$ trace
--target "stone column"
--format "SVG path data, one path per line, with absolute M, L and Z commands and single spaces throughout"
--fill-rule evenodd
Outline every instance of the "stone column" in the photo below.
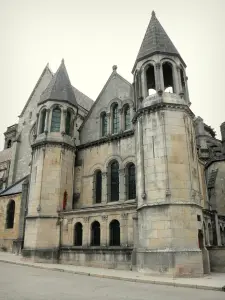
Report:
M 125 128 L 124 123 L 123 112 L 123 108 L 121 108 L 117 111 L 119 111 L 119 120 L 120 124 L 119 125 L 119 132 L 117 133 L 124 131 Z
M 163 67 L 161 66 L 159 71 L 160 77 L 160 81 L 162 93 L 163 93 L 164 89 L 164 80 L 163 71 Z
M 65 134 L 65 126 L 66 116 L 67 110 L 65 109 L 63 109 L 61 113 L 61 122 L 60 127 L 62 135 L 63 134 Z
M 216 212 L 215 211 L 215 216 L 214 214 L 215 220 L 216 233 L 217 237 L 217 245 L 220 246 L 222 245 L 221 241 L 220 228 L 218 220 L 218 216 Z
M 132 266 L 136 266 L 136 250 L 138 247 L 138 218 L 136 212 L 134 216 L 133 214 L 133 243 L 132 260 Z
M 182 98 L 184 95 L 184 93 L 181 81 L 180 71 L 180 67 L 178 65 L 176 68 L 177 81 L 178 89 L 178 93 Z
M 91 232 L 90 227 L 89 221 L 89 217 L 84 217 L 83 220 L 83 246 L 86 247 L 90 245 Z
M 108 185 L 107 178 L 107 172 L 103 172 L 102 175 L 102 203 L 105 204 L 108 202 L 107 195 L 108 195 L 107 190 Z
M 111 122 L 111 113 L 110 112 L 106 114 L 107 116 L 107 135 L 110 135 L 112 133 Z
M 142 70 L 141 76 L 141 80 L 142 94 L 144 100 L 148 95 L 147 84 L 146 79 L 146 75 L 144 70 Z
M 123 247 L 127 247 L 128 245 L 128 213 L 122 213 L 121 216 L 120 232 L 121 240 L 121 246 Z
M 185 99 L 188 105 L 192 104 L 191 103 L 189 97 L 188 84 L 187 85 L 188 78 L 186 75 L 184 79 L 185 81 Z
M 29 181 L 27 178 L 23 183 L 22 186 L 21 207 L 20 205 L 19 225 L 19 233 L 18 238 L 21 244 L 20 245 L 21 249 L 22 247 L 22 241 L 24 240 L 25 226 L 25 219 L 27 212 L 27 201 L 28 197 Z
M 45 126 L 44 131 L 46 135 L 48 133 L 49 121 L 49 117 L 50 109 L 47 109 L 46 112 L 45 122 Z
M 40 125 L 40 120 L 39 115 L 41 114 L 37 113 L 36 115 L 37 123 L 37 135 L 38 135 L 40 131 L 40 127 L 39 129 Z
M 161 74 L 161 65 L 160 63 L 156 63 L 155 68 L 155 78 L 156 90 L 159 94 L 162 93 L 162 89 Z
M 174 92 L 178 95 L 180 94 L 181 88 L 181 84 L 179 84 L 178 71 L 178 67 L 177 69 L 174 65 L 172 69 L 173 73 L 174 88 Z
M 103 216 L 102 217 L 101 232 L 101 238 L 100 245 L 104 247 L 108 246 L 109 245 L 108 234 L 108 217 L 109 216 L 105 215 Z
M 119 200 L 121 201 L 125 201 L 126 199 L 126 195 L 125 180 L 125 169 L 120 169 L 119 172 Z

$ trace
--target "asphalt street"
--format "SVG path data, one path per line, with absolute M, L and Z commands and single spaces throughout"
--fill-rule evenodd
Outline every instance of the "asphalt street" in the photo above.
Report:
M 0 262 L 0 300 L 71 300 L 118 300 L 126 299 L 133 300 L 165 300 L 191 300 L 225 300 L 225 292 L 212 291 L 196 289 L 174 287 L 159 285 L 142 283 L 130 282 L 119 280 L 92 277 L 84 275 L 77 275 L 64 272 L 41 269 L 31 267 L 15 265 L 7 263 Z

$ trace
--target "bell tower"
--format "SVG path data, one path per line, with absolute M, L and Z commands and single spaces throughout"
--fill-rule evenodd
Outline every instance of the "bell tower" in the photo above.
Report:
M 67 207 L 72 208 L 73 183 L 75 154 L 75 132 L 74 128 L 78 107 L 74 92 L 70 82 L 64 62 L 64 59 L 48 86 L 41 96 L 39 103 L 39 112 L 37 116 L 36 134 L 32 146 L 31 180 L 28 207 L 23 254 L 25 256 L 33 257 L 37 261 L 55 261 L 57 258 L 60 234 L 60 228 L 58 220 L 59 212 Z
M 201 276 L 203 272 L 202 254 L 198 242 L 198 225 L 197 217 L 202 219 L 201 197 L 197 155 L 193 122 L 194 115 L 190 109 L 190 105 L 185 64 L 181 56 L 153 12 L 152 16 L 133 68 L 135 95 L 136 114 L 133 120 L 135 127 L 137 170 L 137 180 L 138 218 L 137 222 L 138 234 L 136 249 L 136 260 L 138 270 L 153 274 L 165 274 L 173 276 Z

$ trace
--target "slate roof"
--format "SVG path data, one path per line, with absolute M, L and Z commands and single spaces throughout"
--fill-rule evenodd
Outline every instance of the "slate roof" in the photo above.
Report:
M 162 53 L 175 55 L 179 56 L 182 61 L 183 63 L 183 61 L 178 51 L 172 42 L 157 18 L 154 11 L 153 10 L 151 19 L 146 32 L 136 59 L 135 66 L 138 61 L 139 61 L 143 59 L 156 53 Z
M 40 97 L 40 102 L 38 103 L 42 103 L 48 100 L 56 100 L 68 102 L 74 106 L 78 106 L 77 100 L 76 100 L 72 85 L 71 85 L 69 77 L 64 63 L 64 60 L 62 60 L 61 64 L 47 87 Z
M 7 188 L 2 192 L 0 192 L 0 197 L 3 196 L 11 195 L 21 193 L 22 191 L 22 185 L 27 178 L 29 176 L 27 176 L 23 178 L 18 181 L 9 187 Z
M 10 160 L 11 160 L 12 154 L 12 148 L 8 148 L 0 152 L 0 163 L 3 162 Z
M 72 86 L 78 105 L 82 107 L 88 111 L 90 110 L 94 102 L 94 101 L 84 94 L 74 87 Z

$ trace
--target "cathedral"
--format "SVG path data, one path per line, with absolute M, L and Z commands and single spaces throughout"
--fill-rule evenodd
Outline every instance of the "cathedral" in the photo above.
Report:
M 188 80 L 185 62 L 157 18 L 153 10 L 151 19 L 132 69 L 133 79 L 131 84 L 119 74 L 116 65 L 112 66 L 112 71 L 95 102 L 71 84 L 63 59 L 57 71 L 54 75 L 47 64 L 44 69 L 22 111 L 19 116 L 18 123 L 8 127 L 4 134 L 5 138 L 4 150 L 0 151 L 0 251 L 9 251 L 33 261 L 132 270 L 154 275 L 159 274 L 174 277 L 199 277 L 212 272 L 225 272 L 225 123 L 220 124 L 222 139 L 217 139 L 215 131 L 199 117 L 192 113 L 188 90 Z

